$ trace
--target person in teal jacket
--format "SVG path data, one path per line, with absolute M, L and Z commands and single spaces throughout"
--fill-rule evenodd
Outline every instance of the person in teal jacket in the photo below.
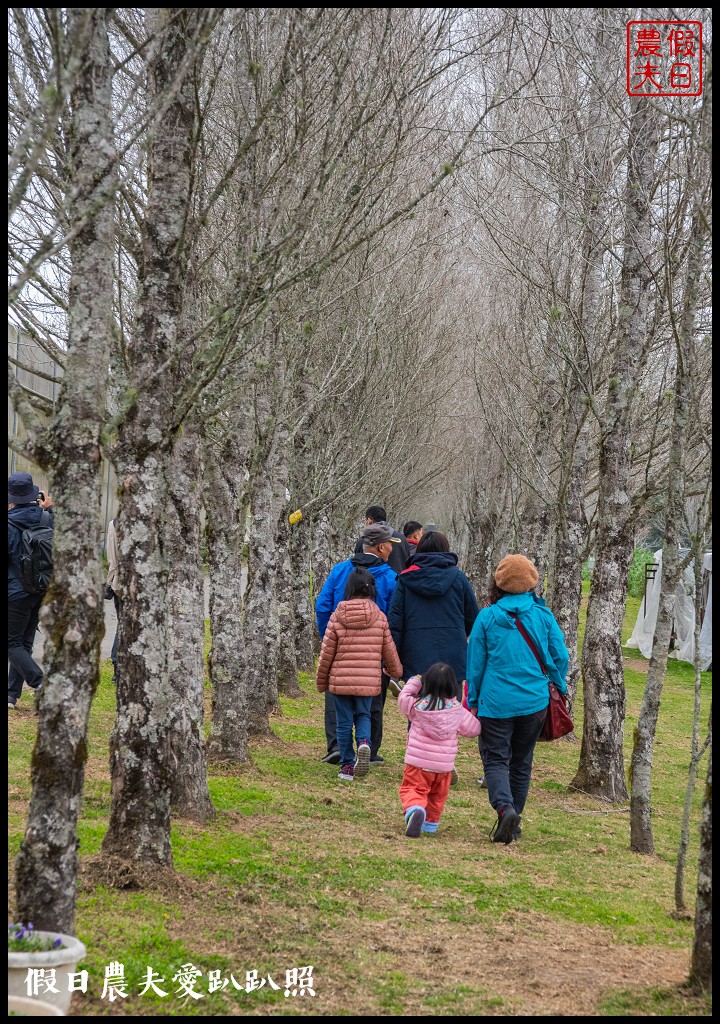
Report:
M 548 683 L 552 682 L 565 694 L 569 656 L 562 633 L 552 613 L 534 592 L 539 575 L 532 562 L 523 555 L 513 554 L 503 559 L 496 569 L 489 605 L 480 611 L 468 640 L 467 673 L 469 710 L 479 717 L 482 729 L 479 742 L 489 800 L 498 816 L 492 835 L 494 842 L 510 843 L 521 836 L 521 816 L 528 794 L 535 746 L 542 730 L 549 701 Z M 517 626 L 518 619 L 529 635 L 537 652 L 538 658 Z M 547 672 L 543 673 L 538 657 Z

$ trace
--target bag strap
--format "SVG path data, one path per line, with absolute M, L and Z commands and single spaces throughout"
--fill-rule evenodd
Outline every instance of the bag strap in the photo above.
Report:
M 529 634 L 516 613 L 508 612 L 515 621 L 517 628 L 532 651 L 544 675 L 547 675 L 547 671 Z

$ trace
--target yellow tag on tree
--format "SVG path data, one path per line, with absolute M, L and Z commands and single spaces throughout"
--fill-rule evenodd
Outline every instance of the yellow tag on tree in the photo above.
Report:
M 301 510 L 298 509 L 289 515 L 289 524 L 294 525 L 302 519 L 303 517 Z

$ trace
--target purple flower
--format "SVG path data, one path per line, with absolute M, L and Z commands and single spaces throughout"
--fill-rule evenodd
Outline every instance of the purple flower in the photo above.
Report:
M 62 945 L 62 941 L 60 937 L 57 937 L 53 942 L 53 947 L 51 948 L 55 949 L 60 948 Z

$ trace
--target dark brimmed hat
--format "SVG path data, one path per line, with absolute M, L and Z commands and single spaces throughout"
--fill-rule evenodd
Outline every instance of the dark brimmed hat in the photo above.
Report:
M 39 488 L 33 483 L 32 476 L 26 472 L 15 472 L 8 477 L 8 502 L 16 505 L 31 504 L 37 499 L 39 492 Z
M 384 542 L 401 543 L 401 538 L 394 537 L 392 530 L 387 524 L 375 523 L 365 528 L 362 532 L 361 537 L 363 546 L 374 547 Z

